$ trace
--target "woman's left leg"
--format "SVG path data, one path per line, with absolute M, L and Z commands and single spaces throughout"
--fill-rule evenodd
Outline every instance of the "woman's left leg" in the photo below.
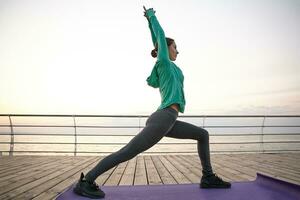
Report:
M 209 175 L 213 174 L 210 158 L 209 139 L 209 135 L 208 131 L 202 128 L 189 123 L 177 120 L 176 120 L 175 124 L 166 136 L 169 137 L 181 139 L 192 139 L 197 140 L 197 144 L 198 154 L 201 162 L 202 168 L 202 174 L 205 175 Z
M 224 181 L 219 177 L 215 174 L 213 172 L 210 160 L 209 137 L 208 131 L 202 128 L 189 123 L 177 120 L 176 121 L 174 125 L 170 131 L 168 132 L 166 136 L 169 137 L 177 138 L 182 139 L 194 139 L 198 141 L 197 147 L 198 149 L 198 153 L 201 161 L 202 169 L 202 173 L 203 175 L 201 179 L 200 186 L 202 188 L 229 188 L 231 187 L 231 183 Z

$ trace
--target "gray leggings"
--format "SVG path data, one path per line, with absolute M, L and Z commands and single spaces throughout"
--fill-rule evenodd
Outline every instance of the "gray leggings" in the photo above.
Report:
M 194 125 L 181 121 L 177 120 L 178 114 L 174 109 L 168 107 L 155 112 L 147 119 L 145 128 L 140 132 L 125 146 L 116 152 L 109 155 L 103 159 L 91 170 L 86 174 L 86 179 L 91 182 L 95 181 L 98 176 L 120 163 L 129 160 L 133 158 L 140 153 L 148 149 L 157 143 L 165 136 L 174 138 L 187 139 L 194 139 L 198 141 L 197 147 L 199 156 L 201 161 L 202 169 L 202 174 L 207 175 L 213 173 L 210 161 L 209 140 L 209 136 L 208 132 L 204 129 Z

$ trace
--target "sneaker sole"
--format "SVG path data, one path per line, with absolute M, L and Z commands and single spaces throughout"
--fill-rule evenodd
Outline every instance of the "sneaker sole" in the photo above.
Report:
M 209 189 L 226 189 L 227 187 L 227 189 L 231 188 L 231 184 L 230 186 L 214 185 L 200 185 L 200 188 Z
M 105 197 L 105 195 L 103 196 L 94 196 L 87 193 L 83 191 L 78 187 L 77 188 L 77 184 L 76 186 L 73 190 L 75 194 L 76 193 L 78 195 L 94 199 L 100 199 Z

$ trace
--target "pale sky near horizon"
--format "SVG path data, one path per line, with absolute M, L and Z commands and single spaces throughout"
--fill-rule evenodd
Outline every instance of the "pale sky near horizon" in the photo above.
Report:
M 186 99 L 186 114 L 300 114 L 300 1 L 294 0 L 229 0 L 207 0 L 165 1 L 161 0 L 145 1 L 132 0 L 128 1 L 114 0 L 107 1 L 87 0 L 0 0 L 0 113 L 53 114 L 149 114 L 157 109 L 160 104 L 159 91 L 148 86 L 146 81 L 156 60 L 149 55 L 153 47 L 147 22 L 143 15 L 143 5 L 155 8 L 157 17 L 167 36 L 174 38 L 177 44 L 179 53 L 176 63 L 182 70 L 185 77 L 184 87 Z

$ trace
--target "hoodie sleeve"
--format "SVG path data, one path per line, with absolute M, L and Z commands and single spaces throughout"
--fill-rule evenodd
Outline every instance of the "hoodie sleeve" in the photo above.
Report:
M 149 24 L 151 32 L 153 42 L 157 42 L 158 46 L 158 60 L 165 60 L 169 61 L 169 56 L 168 47 L 166 41 L 164 32 L 157 19 L 154 13 L 154 10 L 152 9 L 148 9 L 146 12 L 146 14 L 149 20 Z
M 151 34 L 152 41 L 154 48 L 155 46 L 155 45 L 157 41 L 155 35 L 153 31 L 152 26 L 150 22 L 150 20 L 148 24 Z

